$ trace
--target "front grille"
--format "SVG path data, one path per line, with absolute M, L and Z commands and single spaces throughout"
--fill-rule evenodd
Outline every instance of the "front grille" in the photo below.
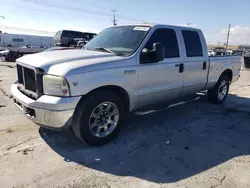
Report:
M 17 72 L 19 87 L 18 87 L 21 92 L 30 97 L 34 99 L 36 99 L 40 97 L 43 93 L 43 87 L 42 78 L 44 71 L 40 69 L 31 69 L 17 64 Z
M 17 65 L 17 69 L 18 83 L 20 84 L 24 84 L 23 79 L 23 71 L 21 66 L 19 65 Z
M 36 92 L 36 85 L 35 72 L 34 70 L 26 68 L 23 69 L 24 73 L 24 77 L 25 89 L 35 92 Z

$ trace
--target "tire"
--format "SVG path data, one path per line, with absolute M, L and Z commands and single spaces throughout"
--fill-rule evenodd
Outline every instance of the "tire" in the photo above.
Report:
M 219 79 L 215 86 L 212 89 L 208 90 L 208 98 L 212 103 L 217 104 L 223 104 L 226 99 L 228 95 L 230 82 L 229 79 L 230 78 L 226 75 L 222 75 Z M 223 95 L 219 95 L 222 94 L 223 92 Z
M 107 90 L 100 90 L 92 93 L 87 96 L 82 100 L 79 103 L 74 114 L 72 128 L 77 138 L 89 145 L 96 146 L 104 145 L 108 143 L 115 138 L 119 131 L 124 114 L 124 104 L 122 100 L 119 96 L 112 92 Z M 99 105 L 103 109 L 107 110 L 108 105 L 112 106 L 109 113 L 105 112 L 102 113 L 107 113 L 107 116 L 104 115 L 99 115 L 101 113 Z M 99 127 L 104 126 L 99 123 L 95 123 L 96 122 L 105 121 L 101 122 L 107 126 L 100 128 L 99 134 L 94 135 L 95 130 L 97 132 Z M 118 116 L 117 115 L 110 117 L 112 110 L 116 113 L 118 110 Z M 108 124 L 107 122 L 112 120 L 113 122 L 117 122 L 116 125 Z M 96 118 L 97 114 L 99 117 L 101 116 L 104 119 L 98 118 L 100 119 Z M 95 126 L 91 130 L 90 126 L 95 124 Z M 92 114 L 96 115 L 92 118 Z M 108 132 L 106 136 L 105 131 Z M 107 128 L 110 131 L 106 131 Z M 113 104 L 115 108 L 113 108 Z M 117 118 L 118 117 L 118 121 Z
M 9 54 L 5 56 L 5 60 L 8 62 L 10 62 L 10 55 Z

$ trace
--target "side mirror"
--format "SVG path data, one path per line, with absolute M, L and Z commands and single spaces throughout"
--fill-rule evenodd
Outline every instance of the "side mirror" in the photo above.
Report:
M 154 43 L 153 46 L 153 51 L 155 51 L 156 55 L 156 61 L 160 61 L 164 60 L 165 56 L 165 49 L 163 45 L 161 43 L 157 42 L 158 43 Z
M 141 63 L 154 63 L 164 60 L 165 56 L 165 49 L 163 45 L 161 43 L 157 42 L 153 44 L 153 48 L 154 49 L 150 50 L 146 48 L 143 49 L 141 53 Z

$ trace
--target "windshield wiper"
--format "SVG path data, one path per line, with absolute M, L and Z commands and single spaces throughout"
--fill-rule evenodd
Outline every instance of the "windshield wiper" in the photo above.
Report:
M 114 52 L 106 48 L 100 47 L 96 47 L 93 49 L 98 50 L 104 51 L 110 53 L 114 53 Z
M 81 49 L 89 50 L 87 47 L 83 46 Z

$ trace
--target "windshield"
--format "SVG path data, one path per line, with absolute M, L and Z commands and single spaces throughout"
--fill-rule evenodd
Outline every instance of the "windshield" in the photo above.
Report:
M 61 36 L 62 32 L 63 31 L 59 31 L 55 34 L 55 38 L 59 38 Z
M 150 29 L 150 27 L 142 26 L 119 26 L 117 27 L 107 28 L 100 33 L 89 42 L 84 47 L 90 50 L 93 50 L 97 48 L 104 48 L 109 50 L 117 54 L 130 55 L 137 49 L 147 34 Z

